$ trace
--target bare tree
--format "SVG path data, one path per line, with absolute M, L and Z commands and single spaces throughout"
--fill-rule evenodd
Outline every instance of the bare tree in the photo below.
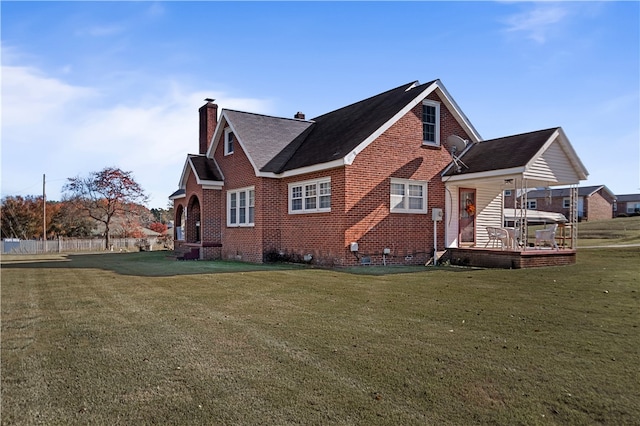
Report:
M 82 209 L 88 213 L 90 217 L 104 224 L 105 228 L 105 248 L 109 248 L 111 222 L 114 216 L 127 213 L 131 206 L 137 203 L 144 203 L 148 200 L 142 188 L 134 179 L 131 172 L 126 172 L 114 167 L 107 167 L 100 171 L 91 173 L 87 178 L 76 177 L 68 179 L 68 183 L 63 188 L 69 200 L 74 202 Z

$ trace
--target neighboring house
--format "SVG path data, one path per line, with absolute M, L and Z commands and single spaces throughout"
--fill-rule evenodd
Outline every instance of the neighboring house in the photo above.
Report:
M 210 100 L 200 108 L 200 131 L 199 154 L 188 154 L 179 183 L 179 189 L 171 195 L 175 210 L 176 250 L 199 250 L 200 259 L 227 258 L 254 262 L 281 259 L 341 266 L 364 264 L 424 264 L 436 250 L 454 247 L 483 247 L 488 240 L 485 226 L 502 226 L 503 189 L 511 186 L 575 185 L 588 174 L 560 127 L 484 142 L 439 79 L 423 84 L 412 82 L 309 120 L 299 112 L 291 119 L 223 109 L 218 119 L 218 106 Z M 454 152 L 447 143 L 451 134 L 469 142 Z
M 577 198 L 577 208 L 578 220 L 583 221 L 609 219 L 613 217 L 613 210 L 616 200 L 616 196 L 604 185 L 596 185 L 598 186 L 578 187 Z M 526 201 L 528 209 L 560 213 L 568 217 L 572 208 L 571 203 L 571 188 L 553 189 L 552 188 L 531 190 L 526 193 Z M 514 202 L 513 197 L 514 191 L 510 191 L 510 193 L 505 195 L 505 206 L 514 207 Z
M 619 216 L 626 216 L 634 214 L 640 214 L 640 194 L 626 194 L 622 195 L 616 195 L 616 202 L 614 206 L 614 217 Z

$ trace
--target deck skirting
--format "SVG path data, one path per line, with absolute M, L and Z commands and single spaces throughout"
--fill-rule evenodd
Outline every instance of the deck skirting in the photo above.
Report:
M 537 250 L 533 249 L 522 251 L 514 251 L 476 248 L 449 248 L 446 255 L 452 265 L 494 268 L 516 269 L 566 265 L 575 264 L 576 260 L 576 250 L 566 249 L 557 250 L 541 249 Z

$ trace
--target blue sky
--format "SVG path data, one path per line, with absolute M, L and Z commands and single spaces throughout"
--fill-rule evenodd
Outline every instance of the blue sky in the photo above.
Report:
M 47 176 L 47 199 L 60 200 L 65 179 L 114 166 L 130 171 L 150 196 L 149 207 L 167 207 L 167 196 L 177 189 L 186 154 L 198 152 L 198 109 L 207 97 L 215 98 L 220 107 L 288 117 L 301 110 L 310 118 L 415 80 L 425 82 L 439 78 L 484 139 L 561 126 L 591 175 L 581 186 L 604 184 L 616 194 L 640 193 L 640 2 L 627 2 L 197 2 L 1 2 L 2 119 L 2 195 L 41 195 L 43 173 Z

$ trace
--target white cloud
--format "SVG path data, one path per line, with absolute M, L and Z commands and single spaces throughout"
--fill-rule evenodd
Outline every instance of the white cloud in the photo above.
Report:
M 2 121 L 4 126 L 34 125 L 43 119 L 72 107 L 75 102 L 94 97 L 98 92 L 93 89 L 70 85 L 56 79 L 48 77 L 35 68 L 11 66 L 2 66 Z
M 212 91 L 207 93 L 190 91 L 175 83 L 166 84 L 166 92 L 158 98 L 157 93 L 136 100 L 122 99 L 118 104 L 104 105 L 103 91 L 96 88 L 79 87 L 45 75 L 42 71 L 29 67 L 2 67 L 2 196 L 39 194 L 38 183 L 45 172 L 52 184 L 47 189 L 49 199 L 60 199 L 59 189 L 68 177 L 87 174 L 109 166 L 116 166 L 133 173 L 139 183 L 151 195 L 151 207 L 166 207 L 168 195 L 176 189 L 187 153 L 196 153 L 198 148 L 198 109 L 207 97 L 214 97 L 221 107 L 267 113 L 271 106 L 268 100 L 234 97 L 228 93 Z M 158 87 L 156 82 L 144 82 L 152 87 Z
M 537 4 L 534 8 L 525 12 L 510 16 L 504 21 L 507 26 L 506 32 L 521 32 L 526 33 L 527 37 L 541 44 L 545 43 L 551 30 L 557 25 L 569 14 L 566 8 L 559 5 L 541 4 Z

